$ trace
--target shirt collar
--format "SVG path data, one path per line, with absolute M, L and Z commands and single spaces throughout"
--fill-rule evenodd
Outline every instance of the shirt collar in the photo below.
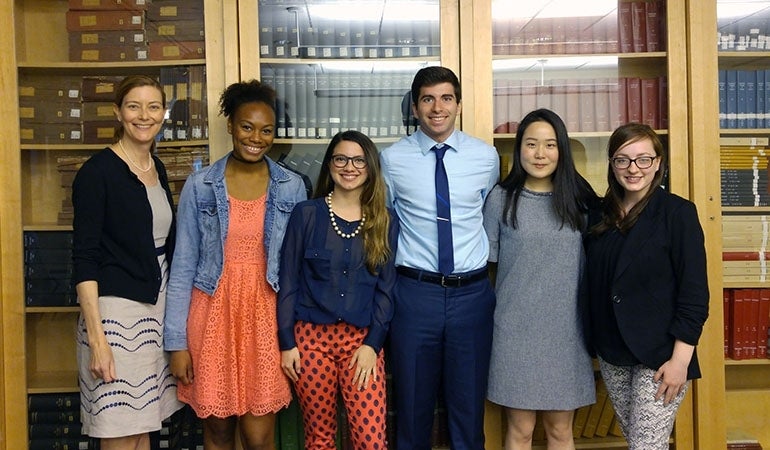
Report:
M 429 137 L 420 130 L 419 130 L 412 135 L 416 138 L 419 147 L 423 155 L 427 155 L 438 142 L 435 141 Z M 451 146 L 452 151 L 458 152 L 459 146 L 459 131 L 455 129 L 449 137 L 442 143 Z

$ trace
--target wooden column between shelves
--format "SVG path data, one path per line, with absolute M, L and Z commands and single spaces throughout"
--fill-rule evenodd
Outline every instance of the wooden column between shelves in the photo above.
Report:
M 721 246 L 721 209 L 719 159 L 717 70 L 717 50 L 713 40 L 716 35 L 716 5 L 714 1 L 688 0 L 686 4 L 688 21 L 687 25 L 688 103 L 690 116 L 688 122 L 690 166 L 690 198 L 697 206 L 701 223 L 705 232 L 708 261 L 709 289 L 711 294 L 709 317 L 698 347 L 698 354 L 703 378 L 694 383 L 695 412 L 694 448 L 701 450 L 723 450 L 726 444 L 725 415 L 726 408 L 723 348 L 723 332 Z
M 20 158 L 18 121 L 12 119 L 18 116 L 17 76 L 14 37 L 14 25 L 13 14 L 2 14 L 0 18 L 0 28 L 7 31 L 0 34 L 0 47 L 4 52 L 0 62 L 0 113 L 6 120 L 0 121 L 0 179 L 4 185 L 0 192 L 0 418 L 0 450 L 27 448 L 26 401 L 24 323 L 23 297 L 21 199 Z M 0 0 L 0 7 L 5 11 L 13 11 L 14 2 L 10 0 Z
M 212 163 L 232 149 L 232 143 L 226 127 L 226 119 L 219 115 L 219 106 L 218 102 L 221 94 L 227 85 L 240 80 L 238 44 L 238 14 L 236 2 L 219 0 L 205 0 L 204 5 L 206 48 L 206 67 L 207 101 L 209 128 L 209 156 Z M 256 21 L 248 27 L 257 29 Z

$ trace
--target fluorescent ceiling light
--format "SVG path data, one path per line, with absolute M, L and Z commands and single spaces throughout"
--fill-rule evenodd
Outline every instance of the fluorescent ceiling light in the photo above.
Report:
M 617 0 L 593 0 L 584 2 L 572 0 L 529 0 L 525 2 L 518 0 L 493 0 L 492 7 L 492 18 L 497 19 L 526 18 L 552 18 L 606 16 L 617 9 Z
M 770 1 L 764 0 L 719 0 L 717 3 L 717 19 L 723 19 L 736 18 L 750 16 L 770 7 Z
M 438 0 L 427 1 L 405 1 L 350 1 L 333 3 L 315 4 L 309 3 L 307 7 L 311 18 L 335 20 L 363 20 L 404 21 L 427 20 L 438 20 L 440 16 L 440 8 Z
M 554 70 L 573 69 L 585 69 L 614 68 L 618 68 L 618 60 L 617 56 L 608 55 L 610 56 L 584 56 L 549 58 L 545 59 L 541 58 L 517 58 L 493 60 L 492 64 L 493 70 L 515 70 L 519 71 L 534 70 L 540 70 L 542 67 L 546 72 L 550 69 Z

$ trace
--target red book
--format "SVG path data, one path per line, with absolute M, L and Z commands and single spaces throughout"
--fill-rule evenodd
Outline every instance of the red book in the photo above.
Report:
M 759 302 L 759 306 L 757 340 L 757 358 L 767 358 L 768 328 L 770 328 L 770 289 L 760 289 Z
M 580 53 L 580 37 L 579 26 L 578 21 L 573 18 L 568 18 L 564 24 L 565 42 L 565 54 L 576 54 Z
M 493 112 L 493 122 L 495 126 L 494 133 L 508 133 L 508 129 L 507 124 L 509 120 L 508 101 L 508 80 L 497 78 L 494 79 L 493 94 L 493 103 L 494 107 Z
M 537 101 L 537 87 L 538 81 L 536 80 L 530 79 L 528 80 L 521 80 L 520 96 L 521 100 L 521 118 L 530 112 L 536 109 Z
M 609 122 L 607 130 L 612 131 L 623 123 L 621 120 L 623 120 L 620 109 L 619 80 L 611 79 L 607 83 L 608 99 L 608 118 Z M 623 96 L 625 96 L 625 87 L 623 87 Z M 625 114 L 625 103 L 623 107 Z
M 579 89 L 580 115 L 580 132 L 591 132 L 596 131 L 595 100 L 595 87 L 590 80 L 584 80 Z
M 766 252 L 742 251 L 731 251 L 727 252 L 722 252 L 722 261 L 753 261 L 770 260 L 770 252 L 764 253 Z
M 552 47 L 551 52 L 554 54 L 566 54 L 566 22 L 570 19 L 562 18 L 554 18 L 552 24 Z
M 618 33 L 619 49 L 620 53 L 631 53 L 634 51 L 633 42 L 632 17 L 631 2 L 625 1 L 620 1 L 618 4 L 617 15 L 618 23 L 617 27 Z
M 627 78 L 618 78 L 618 121 L 617 125 L 613 127 L 613 130 L 619 126 L 628 122 L 628 107 Z
M 730 310 L 730 306 L 732 294 L 732 289 L 723 289 L 723 312 L 724 334 L 724 356 L 728 357 L 729 353 L 728 351 L 730 340 L 731 319 Z
M 521 80 L 508 80 L 507 87 L 508 85 L 508 103 L 507 114 L 509 127 L 507 133 L 513 133 L 517 130 L 510 128 L 510 124 L 518 124 L 524 115 L 522 112 Z M 515 125 L 513 128 L 517 128 Z
M 566 120 L 567 110 L 566 85 L 567 81 L 563 79 L 552 79 L 551 104 L 551 110 L 560 116 L 564 120 Z
M 659 129 L 668 129 L 668 91 L 667 76 L 660 76 L 658 79 L 658 84 L 659 114 L 658 112 L 659 120 Z
M 658 100 L 659 92 L 658 79 L 656 78 L 641 79 L 641 98 L 642 122 L 654 129 L 658 129 L 660 124 L 659 121 L 659 104 Z
M 627 83 L 626 95 L 627 109 L 627 122 L 636 122 L 641 123 L 642 119 L 642 115 L 641 82 L 640 78 L 634 77 L 630 77 L 626 79 Z
M 745 359 L 743 342 L 742 341 L 743 335 L 742 328 L 744 321 L 744 310 L 743 306 L 744 300 L 744 289 L 733 290 L 730 308 L 731 325 L 729 342 L 728 355 L 731 359 L 738 360 Z
M 594 52 L 594 27 L 595 17 L 578 17 L 577 20 L 578 24 L 579 42 L 580 42 L 579 49 L 579 54 L 590 54 Z
M 576 79 L 568 79 L 565 86 L 566 96 L 566 105 L 567 109 L 566 114 L 562 117 L 566 124 L 568 132 L 576 132 L 580 131 L 580 80 Z
M 755 359 L 757 356 L 757 348 L 758 344 L 757 340 L 758 334 L 759 317 L 760 289 L 749 289 L 748 308 L 748 313 L 745 317 L 746 322 L 745 327 L 746 338 L 744 341 L 746 350 L 745 354 L 748 359 Z M 744 299 L 744 307 L 746 303 L 746 299 Z
M 595 109 L 595 131 L 610 131 L 610 86 L 609 79 L 597 79 L 596 81 L 594 97 Z
M 660 31 L 659 0 L 655 0 L 644 2 L 645 14 L 646 16 L 645 21 L 646 27 L 645 31 L 646 35 L 646 50 L 649 52 L 655 52 L 662 51 L 660 43 Z
M 633 51 L 636 52 L 646 52 L 647 50 L 646 41 L 647 43 L 646 34 L 646 16 L 645 1 L 633 1 L 631 5 L 632 33 Z

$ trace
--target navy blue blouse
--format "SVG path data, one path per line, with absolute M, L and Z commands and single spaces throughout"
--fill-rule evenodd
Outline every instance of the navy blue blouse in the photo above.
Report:
M 281 256 L 277 313 L 280 350 L 288 350 L 296 346 L 294 327 L 297 320 L 317 324 L 333 324 L 343 322 L 362 328 L 369 327 L 364 343 L 378 352 L 383 345 L 393 313 L 393 300 L 392 293 L 396 278 L 394 262 L 399 229 L 398 220 L 392 210 L 388 235 L 391 256 L 386 264 L 380 267 L 377 275 L 371 274 L 366 267 L 361 233 L 350 239 L 341 238 L 331 226 L 328 207 L 323 197 L 299 203 L 293 210 L 284 239 Z M 348 222 L 336 215 L 337 225 L 343 233 L 352 233 L 360 222 Z

